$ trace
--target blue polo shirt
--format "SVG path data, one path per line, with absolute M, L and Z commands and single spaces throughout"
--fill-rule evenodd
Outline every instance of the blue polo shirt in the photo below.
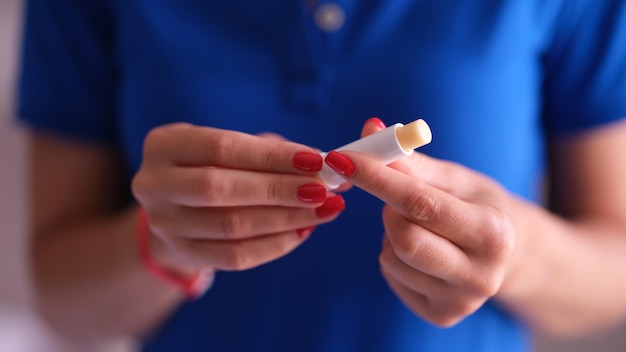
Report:
M 27 4 L 18 117 L 33 129 L 89 143 L 114 146 L 123 152 L 131 177 L 140 165 L 142 140 L 150 128 L 176 120 L 252 133 L 271 131 L 301 143 L 328 150 L 357 138 L 363 120 L 377 115 L 389 124 L 424 117 L 432 127 L 435 140 L 421 151 L 435 157 L 454 160 L 493 177 L 514 194 L 538 202 L 544 168 L 547 137 L 572 134 L 626 117 L 626 3 L 618 0 L 497 0 L 379 1 L 337 0 L 329 15 L 327 1 L 268 0 L 264 1 L 56 0 L 31 0 Z M 282 259 L 245 272 L 220 272 L 208 293 L 197 302 L 183 304 L 144 344 L 144 351 L 473 351 L 526 351 L 530 346 L 523 326 L 493 302 L 487 302 L 480 310 L 452 328 L 438 329 L 413 314 L 399 302 L 381 277 L 377 261 L 383 230 L 380 217 L 381 202 L 358 189 L 346 193 L 347 210 L 334 222 L 319 227 L 305 244 Z

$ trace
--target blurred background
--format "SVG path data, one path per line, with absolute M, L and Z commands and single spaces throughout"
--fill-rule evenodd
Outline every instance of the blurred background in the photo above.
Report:
M 30 308 L 32 304 L 31 286 L 28 277 L 28 269 L 26 261 L 27 227 L 25 216 L 28 198 L 26 191 L 27 176 L 26 171 L 26 149 L 24 133 L 15 126 L 13 115 L 13 104 L 19 47 L 19 32 L 21 24 L 21 0 L 0 0 L 0 352 L 120 352 L 131 351 L 128 341 L 112 341 L 108 343 L 86 346 L 59 339 L 40 321 Z
M 20 0 L 0 0 L 0 351 L 15 352 L 56 352 L 89 351 L 116 352 L 131 351 L 132 347 L 127 341 L 121 340 L 94 346 L 78 345 L 69 341 L 63 341 L 57 337 L 40 321 L 31 309 L 32 296 L 26 260 L 27 230 L 25 215 L 28 197 L 25 189 L 27 181 L 26 166 L 26 149 L 23 131 L 19 130 L 13 121 L 13 105 L 19 48 L 19 39 L 21 23 L 21 8 L 22 4 Z M 585 351 L 602 352 L 626 352 L 626 326 L 608 335 L 592 339 L 569 341 L 556 341 L 540 336 L 536 338 L 537 349 L 541 352 L 581 352 Z

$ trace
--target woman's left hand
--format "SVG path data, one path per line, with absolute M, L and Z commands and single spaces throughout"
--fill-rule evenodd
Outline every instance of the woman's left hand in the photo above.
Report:
M 361 153 L 344 151 L 328 153 L 325 162 L 352 184 L 374 195 L 386 203 L 382 215 L 385 231 L 382 249 L 379 259 L 382 273 L 391 288 L 410 310 L 426 320 L 438 326 L 452 326 L 481 307 L 484 302 L 499 291 L 511 266 L 516 249 L 517 235 L 509 207 L 511 196 L 497 183 L 485 176 L 454 163 L 439 160 L 417 153 L 406 159 L 392 164 L 388 167 Z M 381 128 L 379 120 L 371 119 L 364 125 L 363 134 L 367 135 Z

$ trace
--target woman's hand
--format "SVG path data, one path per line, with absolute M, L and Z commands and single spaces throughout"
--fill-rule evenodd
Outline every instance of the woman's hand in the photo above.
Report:
M 388 167 L 365 155 L 355 152 L 344 151 L 329 153 L 324 161 L 354 185 L 374 195 L 386 203 L 382 216 L 385 229 L 382 251 L 379 257 L 382 273 L 393 291 L 413 312 L 432 323 L 441 326 L 451 326 L 478 309 L 488 299 L 498 292 L 512 260 L 516 243 L 516 231 L 509 216 L 508 203 L 509 196 L 498 184 L 484 176 L 459 165 L 434 159 L 417 153 Z M 372 119 L 364 127 L 363 134 L 367 135 L 381 128 L 379 121 Z
M 145 140 L 143 162 L 133 181 L 133 193 L 148 215 L 153 238 L 153 250 L 157 259 L 170 266 L 182 270 L 242 270 L 254 267 L 281 257 L 293 250 L 305 240 L 317 225 L 331 221 L 338 216 L 345 206 L 341 196 L 327 193 L 324 186 L 315 174 L 322 166 L 321 156 L 311 148 L 275 138 L 255 136 L 237 132 L 182 124 L 173 124 L 156 128 L 150 132 Z

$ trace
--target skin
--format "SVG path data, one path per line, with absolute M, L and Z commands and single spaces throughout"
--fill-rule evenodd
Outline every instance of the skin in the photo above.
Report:
M 321 184 L 312 171 L 303 171 L 293 166 L 294 154 L 303 152 L 318 157 L 321 168 L 321 156 L 311 148 L 271 137 L 262 137 L 184 124 L 157 127 L 146 136 L 143 162 L 132 183 L 132 190 L 143 206 L 149 218 L 152 232 L 151 252 L 154 260 L 182 275 L 219 270 L 245 270 L 284 256 L 306 240 L 315 226 L 331 221 L 338 216 L 342 209 L 322 212 L 326 198 L 341 197 L 328 193 L 319 202 L 303 201 L 296 196 L 301 185 Z M 33 268 L 38 302 L 43 316 L 62 334 L 77 339 L 95 339 L 122 334 L 143 335 L 155 328 L 183 298 L 178 291 L 151 277 L 139 262 L 135 243 L 138 206 L 124 203 L 123 167 L 114 149 L 79 144 L 35 134 L 31 139 L 31 160 L 33 219 Z
M 313 172 L 295 169 L 292 161 L 296 153 L 305 152 L 317 157 L 318 153 L 314 149 L 272 137 L 266 138 L 230 131 L 180 124 L 174 124 L 153 130 L 146 139 L 142 166 L 133 180 L 133 193 L 149 215 L 152 231 L 160 241 L 160 255 L 187 268 L 199 270 L 245 270 L 278 258 L 295 249 L 305 239 L 304 232 L 309 228 L 332 220 L 338 215 L 320 218 L 315 209 L 321 206 L 326 198 L 316 202 L 303 201 L 297 197 L 299 186 L 316 184 L 323 189 L 323 185 Z
M 492 298 L 533 327 L 559 335 L 575 336 L 616 325 L 626 314 L 626 280 L 621 280 L 626 259 L 626 165 L 615 160 L 626 160 L 626 121 L 557 142 L 553 158 L 559 171 L 554 173 L 559 216 L 516 198 L 492 180 L 462 166 L 417 154 L 388 168 L 359 153 L 341 152 L 354 166 L 354 173 L 345 179 L 385 201 L 382 219 L 386 230 L 380 255 L 381 271 L 395 294 L 416 314 L 439 326 L 452 326 Z M 262 264 L 290 253 L 310 235 L 310 227 L 334 220 L 340 211 L 320 218 L 316 212 L 323 204 L 302 202 L 295 195 L 299 186 L 316 182 L 313 172 L 293 168 L 293 156 L 299 152 L 316 152 L 308 147 L 273 138 L 264 138 L 228 131 L 178 124 L 155 128 L 146 138 L 143 165 L 133 180 L 132 191 L 148 213 L 153 234 L 153 257 L 169 268 L 186 274 L 214 270 L 242 270 Z M 148 275 L 137 260 L 135 241 L 137 206 L 124 204 L 123 168 L 114 149 L 86 146 L 35 134 L 31 139 L 33 196 L 33 269 L 41 312 L 61 333 L 88 339 L 124 334 L 142 335 L 154 329 L 182 299 L 181 294 Z M 370 121 L 362 129 L 365 136 L 381 127 Z M 252 192 L 252 196 L 243 197 L 235 183 Z M 230 220 L 221 222 L 214 214 Z
M 348 151 L 326 156 L 326 161 L 331 167 L 339 162 L 352 163 L 353 174 L 344 176 L 346 180 L 385 201 L 382 217 L 386 231 L 379 260 L 382 273 L 393 291 L 414 313 L 439 326 L 452 326 L 479 308 L 488 299 L 492 298 L 535 328 L 560 336 L 574 336 L 603 331 L 622 321 L 626 314 L 626 280 L 622 280 L 626 259 L 626 174 L 626 164 L 617 160 L 626 160 L 626 122 L 620 122 L 576 137 L 556 141 L 554 151 L 555 166 L 556 204 L 563 216 L 558 216 L 510 194 L 493 180 L 457 164 L 435 159 L 416 153 L 409 158 L 386 167 L 365 155 Z M 381 128 L 373 124 L 364 126 L 363 135 L 372 133 Z

